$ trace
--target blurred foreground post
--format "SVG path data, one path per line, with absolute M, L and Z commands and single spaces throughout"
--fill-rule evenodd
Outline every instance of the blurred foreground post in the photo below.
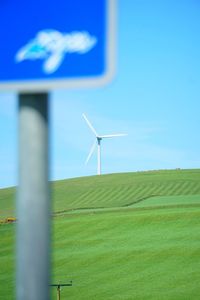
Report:
M 38 93 L 28 94 L 24 93 L 19 95 L 19 185 L 17 201 L 17 220 L 18 218 L 17 230 L 17 300 L 50 300 L 49 288 L 50 278 L 50 206 L 51 208 L 48 177 L 48 93 Z

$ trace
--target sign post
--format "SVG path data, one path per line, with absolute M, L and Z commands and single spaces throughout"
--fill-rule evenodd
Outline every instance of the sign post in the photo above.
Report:
M 17 200 L 18 223 L 17 230 L 17 300 L 49 300 L 50 268 L 50 214 L 51 200 L 49 195 L 48 174 L 48 96 L 49 90 L 62 88 L 89 87 L 100 86 L 110 81 L 114 75 L 115 47 L 115 0 L 100 0 L 96 1 L 86 0 L 59 0 L 55 1 L 43 0 L 27 0 L 14 1 L 9 0 L 0 2 L 0 39 L 1 43 L 0 56 L 0 90 L 9 91 L 13 90 L 19 92 L 19 186 Z
M 17 229 L 17 299 L 22 300 L 28 299 L 33 300 L 46 300 L 50 299 L 48 286 L 50 281 L 50 208 L 51 204 L 50 201 L 48 177 L 48 99 L 47 93 L 38 94 L 19 94 L 19 183 L 17 205 L 18 222 Z

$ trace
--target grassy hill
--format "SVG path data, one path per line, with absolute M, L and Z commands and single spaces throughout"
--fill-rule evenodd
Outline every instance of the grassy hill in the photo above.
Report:
M 53 186 L 54 210 L 56 212 L 80 208 L 108 208 L 129 206 L 137 202 L 153 196 L 160 196 L 193 195 L 200 194 L 200 170 L 171 170 L 167 171 L 155 171 L 131 173 L 113 174 L 109 175 L 86 177 L 60 181 L 54 183 Z
M 151 197 L 187 195 L 196 195 L 200 194 L 200 172 L 199 168 L 194 170 L 171 170 L 153 171 L 130 173 L 113 174 L 98 176 L 84 177 L 72 179 L 56 181 L 52 183 L 53 209 L 54 213 L 64 212 L 76 209 L 95 208 L 109 208 L 129 206 Z M 15 215 L 15 203 L 14 203 L 16 188 L 0 189 L 0 218 L 6 216 Z
M 58 181 L 52 183 L 53 205 L 54 215 L 53 219 L 52 282 L 73 280 L 73 286 L 61 289 L 61 299 L 72 299 L 77 300 L 142 299 L 199 299 L 200 261 L 199 257 L 200 249 L 199 233 L 200 229 L 200 170 L 166 170 L 97 176 Z M 0 299 L 14 299 L 14 248 L 15 224 L 1 224 L 0 229 L 1 242 L 0 251 Z M 14 214 L 14 199 L 15 189 L 0 190 L 0 217 L 3 218 Z M 56 299 L 56 291 L 52 289 L 53 299 Z

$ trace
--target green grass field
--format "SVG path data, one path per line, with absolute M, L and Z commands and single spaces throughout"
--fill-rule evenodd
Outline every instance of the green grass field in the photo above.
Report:
M 167 299 L 180 300 L 200 299 L 200 241 L 199 237 L 200 227 L 200 170 L 176 170 L 172 171 L 155 171 L 87 177 L 55 182 L 52 185 L 54 204 L 52 247 L 52 282 L 58 282 L 73 281 L 73 286 L 61 289 L 61 299 L 75 299 L 95 300 L 112 299 Z M 14 293 L 15 285 L 14 265 L 15 257 L 15 224 L 1 224 L 0 229 L 1 242 L 0 247 L 0 299 L 15 299 Z M 15 215 L 14 200 L 15 189 L 0 190 L 0 219 Z M 56 292 L 52 287 L 52 299 L 56 299 Z

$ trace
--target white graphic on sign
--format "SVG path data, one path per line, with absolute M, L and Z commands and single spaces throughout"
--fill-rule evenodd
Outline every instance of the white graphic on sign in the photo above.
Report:
M 75 31 L 68 34 L 64 34 L 58 31 L 52 30 L 44 30 L 37 33 L 36 37 L 23 47 L 16 53 L 15 59 L 17 63 L 21 62 L 25 60 L 31 60 L 44 59 L 43 70 L 45 73 L 50 74 L 56 71 L 60 66 L 64 59 L 66 53 L 74 53 L 83 54 L 89 51 L 94 47 L 97 42 L 97 38 L 91 35 L 85 31 L 79 32 Z

